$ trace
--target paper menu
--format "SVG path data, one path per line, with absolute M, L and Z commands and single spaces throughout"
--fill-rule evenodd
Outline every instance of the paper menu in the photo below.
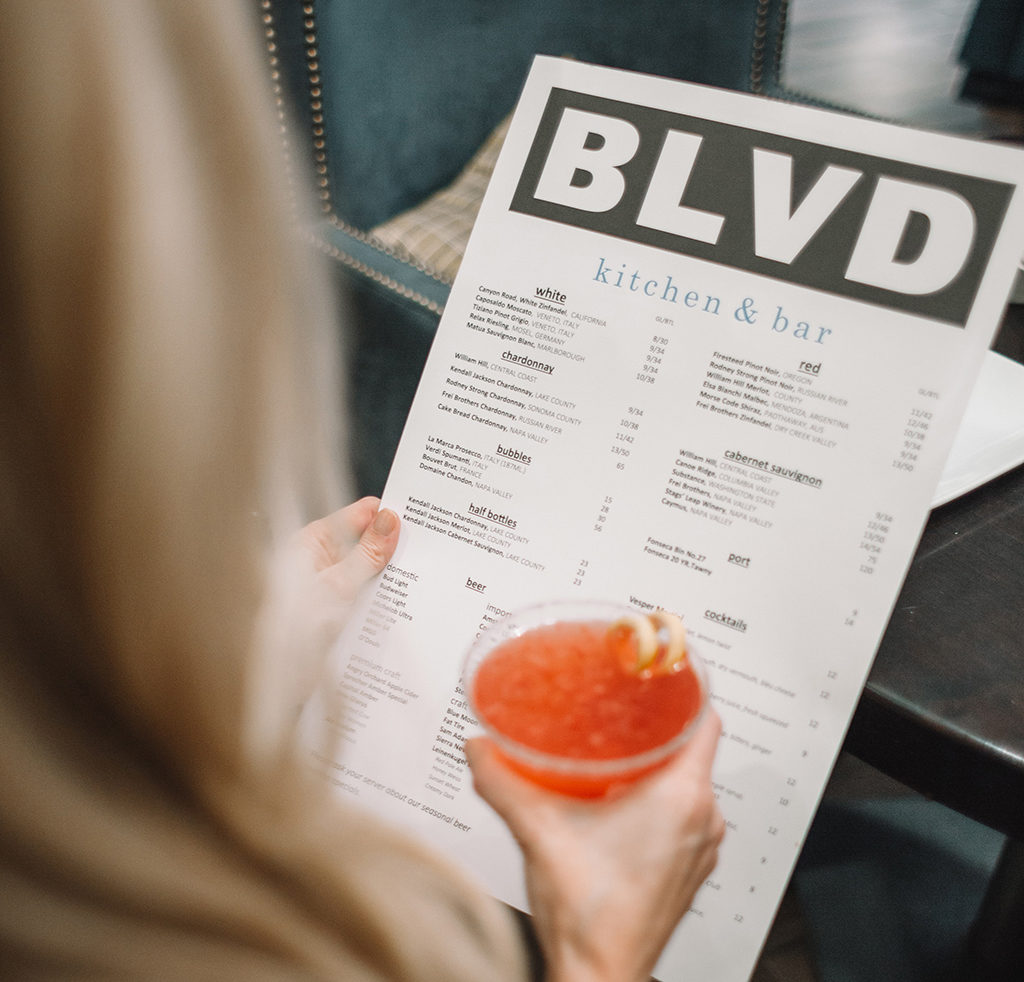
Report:
M 720 862 L 657 967 L 662 980 L 748 978 L 792 869 L 920 533 L 947 452 L 1024 250 L 1019 156 L 1011 151 L 681 83 L 540 57 L 530 74 L 430 355 L 384 496 L 405 523 L 399 552 L 353 617 L 337 651 L 340 753 L 323 763 L 339 791 L 409 829 L 472 870 L 497 897 L 523 907 L 519 853 L 502 826 L 472 793 L 460 748 L 474 724 L 459 684 L 460 659 L 479 630 L 511 608 L 560 596 L 599 597 L 678 611 L 705 662 L 724 729 L 714 779 L 729 829 Z

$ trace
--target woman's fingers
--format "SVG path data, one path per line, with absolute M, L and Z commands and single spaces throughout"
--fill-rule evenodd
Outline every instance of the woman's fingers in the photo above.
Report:
M 374 497 L 366 497 L 308 525 L 304 531 L 303 540 L 312 553 L 315 566 L 321 578 L 342 602 L 351 602 L 366 583 L 383 570 L 394 554 L 399 539 L 400 523 L 397 513 L 380 507 L 380 500 Z
M 670 788 L 705 786 L 710 784 L 712 768 L 722 728 L 720 717 L 714 709 L 709 707 L 682 751 L 667 766 L 653 774 L 649 780 L 652 784 L 663 784 Z
M 520 815 L 537 815 L 537 809 L 552 800 L 552 794 L 542 790 L 518 775 L 502 762 L 493 743 L 487 737 L 474 737 L 466 742 L 464 749 L 470 767 L 475 791 L 502 819 L 508 826 L 514 837 L 523 845 Z

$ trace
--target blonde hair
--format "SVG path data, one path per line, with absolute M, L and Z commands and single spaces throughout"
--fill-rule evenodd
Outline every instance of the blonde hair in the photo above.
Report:
M 296 732 L 296 708 L 318 678 L 324 650 L 303 577 L 285 543 L 303 522 L 345 502 L 341 434 L 331 424 L 343 405 L 323 272 L 289 233 L 293 215 L 254 31 L 241 4 L 168 0 L 82 0 L 73 4 L 6 0 L 0 6 L 0 189 L 0 740 L 0 771 L 5 789 L 0 818 L 0 975 L 16 978 L 128 975 L 141 978 L 503 978 L 522 972 L 520 952 L 501 912 L 437 859 L 368 818 L 339 807 L 307 770 Z

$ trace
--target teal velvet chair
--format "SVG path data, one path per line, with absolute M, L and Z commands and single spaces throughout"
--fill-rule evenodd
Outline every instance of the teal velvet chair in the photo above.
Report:
M 385 244 L 371 231 L 450 185 L 513 107 L 534 54 L 542 53 L 767 95 L 778 95 L 787 0 L 382 0 L 256 0 L 274 77 L 295 126 L 288 142 L 295 157 L 312 167 L 322 209 L 313 233 L 318 245 L 336 260 L 337 274 L 347 296 L 353 468 L 360 494 L 381 492 L 450 284 L 450 276 L 407 250 Z

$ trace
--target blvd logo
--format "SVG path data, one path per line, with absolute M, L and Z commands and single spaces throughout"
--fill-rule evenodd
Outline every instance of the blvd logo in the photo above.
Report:
M 677 252 L 875 304 L 897 308 L 963 326 L 1013 190 L 1010 185 L 804 141 L 771 133 L 553 88 L 511 204 L 512 210 Z

